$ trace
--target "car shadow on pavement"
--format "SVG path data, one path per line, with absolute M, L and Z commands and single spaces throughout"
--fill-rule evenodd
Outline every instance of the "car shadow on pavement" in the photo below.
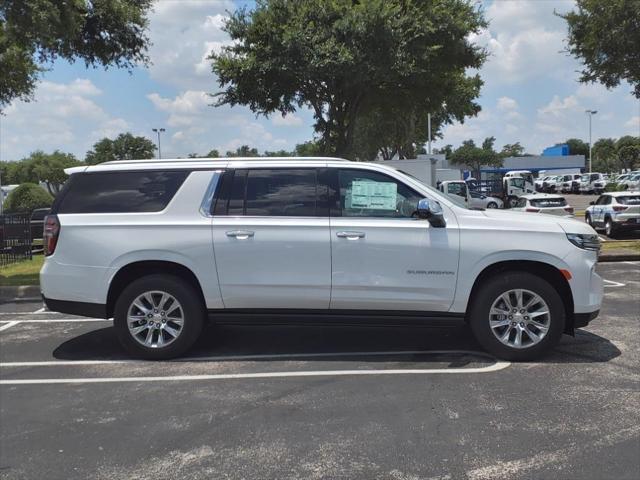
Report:
M 236 361 L 238 356 L 265 356 L 264 360 L 270 360 L 269 356 L 312 356 L 317 354 L 324 361 L 339 360 L 385 362 L 395 352 L 400 355 L 410 352 L 421 352 L 410 356 L 417 361 L 443 361 L 442 354 L 448 357 L 450 362 L 464 364 L 470 361 L 469 352 L 477 352 L 472 362 L 487 362 L 487 357 L 466 326 L 439 327 L 411 326 L 374 327 L 364 326 L 220 326 L 208 325 L 197 342 L 188 354 L 179 361 L 206 361 L 208 357 L 215 357 L 215 361 L 225 361 L 225 356 L 231 361 Z M 119 345 L 113 326 L 91 331 L 66 341 L 54 350 L 53 355 L 58 360 L 121 360 L 129 358 Z M 546 363 L 579 363 L 606 362 L 620 355 L 621 351 L 606 338 L 584 331 L 578 331 L 575 338 L 564 336 L 560 345 L 541 362 Z M 377 353 L 368 358 L 367 353 Z M 390 355 L 379 355 L 387 351 Z

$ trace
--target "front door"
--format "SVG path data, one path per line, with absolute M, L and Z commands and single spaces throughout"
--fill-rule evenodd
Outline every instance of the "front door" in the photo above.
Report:
M 459 251 L 459 239 L 457 225 L 452 214 L 445 215 L 451 224 L 444 228 L 433 228 L 428 221 L 412 217 L 418 202 L 423 196 L 400 181 L 384 173 L 363 169 L 345 168 L 331 171 L 335 193 L 331 215 L 332 274 L 331 309 L 401 310 L 445 312 L 451 307 L 455 291 Z
M 227 309 L 273 308 L 329 309 L 331 262 L 328 209 L 323 199 L 327 189 L 318 182 L 319 171 L 315 168 L 249 168 L 226 172 L 216 201 L 212 223 L 214 251 L 223 303 Z

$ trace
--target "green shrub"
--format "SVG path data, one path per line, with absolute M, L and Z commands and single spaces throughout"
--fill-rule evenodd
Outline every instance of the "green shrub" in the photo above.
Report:
M 626 190 L 626 186 L 616 183 L 608 183 L 603 191 L 607 192 L 611 192 L 622 191 Z
M 19 186 L 10 192 L 5 201 L 4 207 L 7 212 L 18 213 L 31 213 L 34 209 L 39 208 L 50 207 L 53 202 L 53 197 L 40 186 L 33 183 L 24 183 Z

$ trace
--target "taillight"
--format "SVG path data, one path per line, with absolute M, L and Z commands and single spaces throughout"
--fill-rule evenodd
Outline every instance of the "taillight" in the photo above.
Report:
M 564 207 L 564 210 L 569 213 L 574 213 L 574 208 L 570 206 L 566 206 L 568 207 Z
M 51 255 L 54 253 L 57 243 L 60 231 L 60 224 L 57 215 L 46 215 L 44 222 L 43 240 L 44 254 L 47 256 Z
M 540 212 L 540 209 L 538 208 L 527 207 L 525 210 L 526 212 L 530 212 L 535 213 Z
M 620 205 L 616 205 L 612 207 L 614 211 L 618 212 L 626 210 L 629 207 L 627 206 Z

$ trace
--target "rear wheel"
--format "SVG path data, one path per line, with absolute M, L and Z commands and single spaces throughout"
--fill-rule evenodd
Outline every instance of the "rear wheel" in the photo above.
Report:
M 587 213 L 585 215 L 585 222 L 590 226 L 595 229 L 595 228 L 590 215 L 591 214 Z
M 608 237 L 612 238 L 616 238 L 617 232 L 616 227 L 613 221 L 608 217 L 605 221 L 605 233 Z
M 177 357 L 185 353 L 197 339 L 202 329 L 205 316 L 205 310 L 201 299 L 193 287 L 179 278 L 169 275 L 155 274 L 140 278 L 126 287 L 116 302 L 114 314 L 114 323 L 119 340 L 127 352 L 135 357 L 149 359 L 165 359 Z
M 562 300 L 555 288 L 547 281 L 537 276 L 524 272 L 510 272 L 494 277 L 483 283 L 473 301 L 468 315 L 471 328 L 478 342 L 489 352 L 498 358 L 517 361 L 531 360 L 539 357 L 557 345 L 564 330 L 565 322 L 565 312 Z

